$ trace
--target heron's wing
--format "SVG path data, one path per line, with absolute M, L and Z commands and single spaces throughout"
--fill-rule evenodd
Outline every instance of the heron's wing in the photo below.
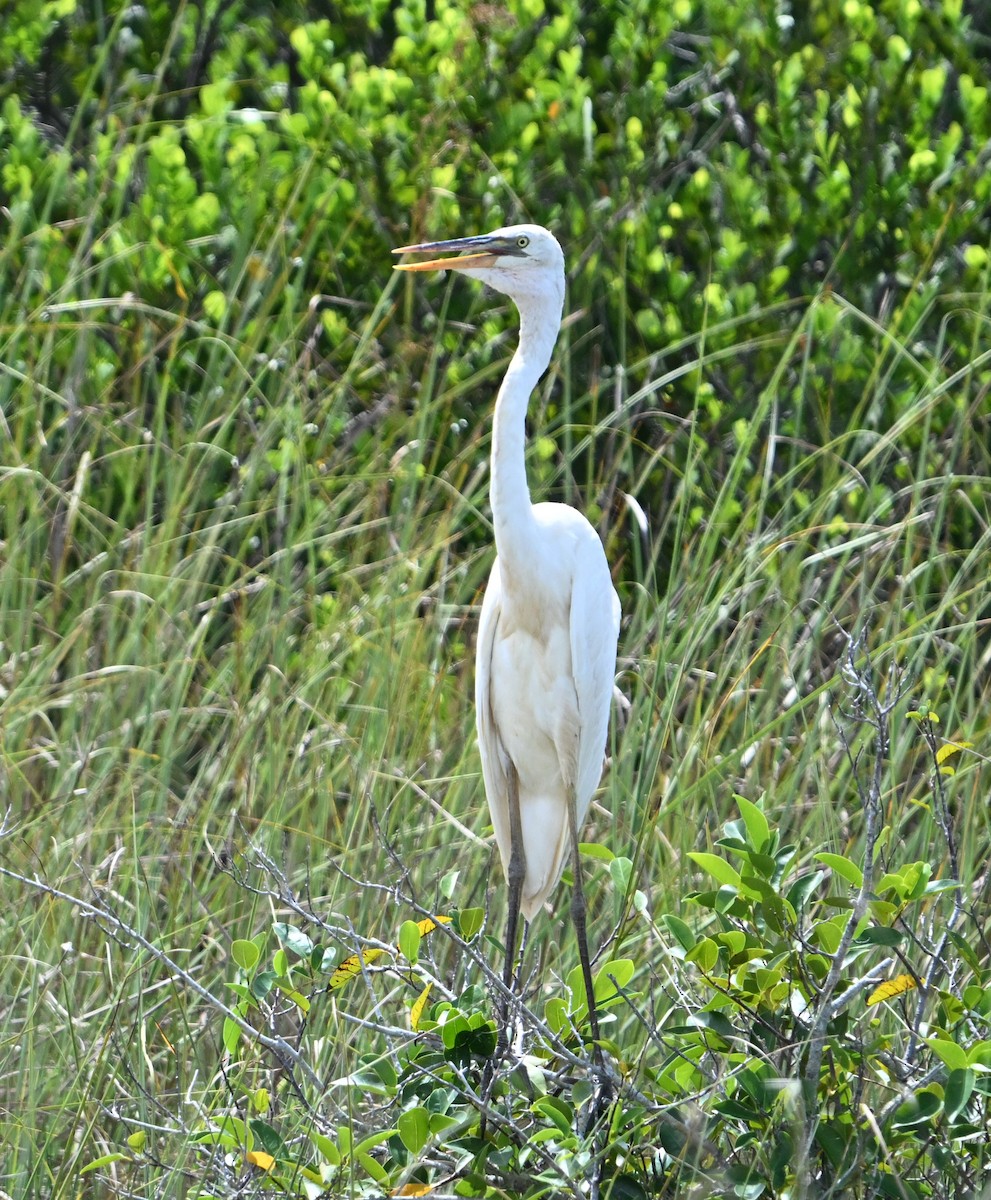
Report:
M 570 639 L 573 674 L 579 709 L 579 735 L 576 783 L 576 815 L 580 828 L 600 779 L 607 740 L 621 614 L 619 600 L 613 587 L 603 548 L 593 530 L 589 528 L 590 537 L 582 539 L 577 551 L 570 614 Z
M 508 863 L 511 848 L 506 753 L 499 736 L 493 709 L 491 686 L 492 659 L 502 609 L 502 591 L 498 559 L 492 568 L 483 599 L 476 648 L 475 699 L 477 735 L 486 797 L 504 869 Z

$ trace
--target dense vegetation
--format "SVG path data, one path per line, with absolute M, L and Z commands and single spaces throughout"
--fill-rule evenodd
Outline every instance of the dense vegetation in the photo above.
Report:
M 963 0 L 692 0 L 482 4 L 231 0 L 133 5 L 11 0 L 0 34 L 0 779 L 6 812 L 0 840 L 0 1188 L 17 1197 L 297 1195 L 987 1197 L 991 1039 L 988 848 L 991 487 L 991 37 Z M 515 341 L 512 306 L 462 280 L 407 280 L 391 273 L 391 246 L 492 228 L 522 218 L 551 226 L 569 255 L 569 298 L 556 363 L 533 399 L 530 473 L 533 495 L 577 502 L 599 525 L 625 608 L 611 762 L 584 836 L 612 1102 L 595 1106 L 584 997 L 563 887 L 530 931 L 516 1051 L 494 1059 L 504 893 L 486 825 L 470 704 L 475 615 L 490 556 L 486 459 L 492 395 Z

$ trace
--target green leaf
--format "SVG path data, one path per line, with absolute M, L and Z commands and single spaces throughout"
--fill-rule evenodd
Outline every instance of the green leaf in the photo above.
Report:
M 705 973 L 709 974 L 715 967 L 719 957 L 719 948 L 715 941 L 708 937 L 703 937 L 686 956 L 687 961 L 694 963 Z
M 384 1143 L 397 1134 L 398 1128 L 391 1128 L 378 1131 L 366 1137 L 357 1144 L 354 1148 L 353 1153 L 356 1157 L 360 1155 L 365 1154 L 370 1150 Z
M 280 1135 L 273 1127 L 266 1122 L 257 1117 L 249 1120 L 248 1124 L 256 1140 L 266 1152 L 274 1156 L 286 1153 L 286 1148 Z
M 227 299 L 223 291 L 212 290 L 203 297 L 203 308 L 206 315 L 213 323 L 218 324 L 222 321 L 227 311 Z
M 230 951 L 231 957 L 237 966 L 247 972 L 252 971 L 260 959 L 260 950 L 253 941 L 238 939 L 232 942 Z
M 828 921 L 819 922 L 812 927 L 812 940 L 824 951 L 828 954 L 834 954 L 838 948 L 846 926 L 850 918 L 848 914 L 843 914 L 839 917 Z
M 951 931 L 949 937 L 957 951 L 975 974 L 980 974 L 981 967 L 978 958 L 968 940 L 957 932 Z
M 764 851 L 770 838 L 770 829 L 768 821 L 762 810 L 755 804 L 741 795 L 736 795 L 734 798 L 744 819 L 751 846 L 758 852 Z
M 715 941 L 719 944 L 725 946 L 732 958 L 742 955 L 747 949 L 747 936 L 742 930 L 728 930 L 715 935 Z M 761 945 L 754 948 L 762 957 L 767 953 Z
M 633 870 L 633 862 L 627 857 L 615 857 L 609 864 L 609 874 L 615 888 L 620 892 L 625 893 L 629 885 Z
M 411 964 L 415 964 L 418 960 L 419 949 L 422 938 L 417 922 L 409 920 L 402 924 L 399 935 L 399 949 L 405 959 Z
M 241 1037 L 241 1028 L 230 1018 L 225 1016 L 223 1024 L 222 1039 L 225 1050 L 230 1054 L 234 1054 L 237 1050 Z
M 965 1069 L 969 1066 L 968 1052 L 957 1043 L 947 1038 L 932 1037 L 925 1039 L 926 1043 L 938 1058 L 952 1071 Z
M 389 1174 L 381 1164 L 369 1154 L 356 1150 L 354 1157 L 372 1179 L 384 1190 L 388 1190 L 389 1180 Z
M 544 1015 L 547 1025 L 555 1035 L 560 1036 L 569 1030 L 568 1007 L 562 997 L 552 997 L 545 1003 Z
M 753 868 L 758 874 L 766 880 L 770 880 L 774 875 L 777 869 L 777 864 L 774 858 L 769 855 L 763 854 L 755 850 L 747 850 L 746 857 Z
M 250 988 L 252 994 L 257 1000 L 261 1001 L 265 999 L 277 982 L 277 977 L 274 971 L 266 970 L 261 972 L 251 981 Z
M 854 939 L 854 943 L 860 945 L 877 945 L 892 948 L 902 943 L 907 935 L 902 931 L 893 928 L 882 926 L 875 926 L 864 930 L 861 934 Z
M 337 1167 L 341 1165 L 341 1155 L 335 1143 L 327 1136 L 311 1131 L 308 1136 L 320 1155 L 329 1165 Z
M 573 1005 L 571 1011 L 579 1019 L 587 1010 L 587 998 L 582 969 L 580 965 L 575 967 L 567 974 L 566 985 L 572 996 Z
M 309 959 L 314 949 L 314 944 L 308 935 L 292 926 L 281 922 L 275 924 L 273 928 L 276 935 L 285 947 L 300 957 Z
M 461 935 L 466 941 L 470 941 L 482 928 L 484 921 L 484 910 L 480 907 L 459 910 L 457 918 L 458 928 Z
M 951 1070 L 947 1079 L 944 1090 L 944 1111 L 948 1120 L 954 1122 L 965 1110 L 973 1092 L 976 1082 L 976 1074 L 971 1068 Z
M 717 1011 L 708 1011 L 702 1010 L 688 1018 L 688 1025 L 711 1032 L 729 1041 L 734 1040 L 736 1033 L 735 1027 L 725 1014 Z
M 531 1106 L 531 1111 L 538 1115 L 542 1115 L 546 1117 L 553 1123 L 560 1133 L 566 1135 L 573 1134 L 575 1130 L 575 1115 L 570 1105 L 559 1097 L 549 1095 L 538 1098 Z
M 666 913 L 661 918 L 662 922 L 682 948 L 687 951 L 692 949 L 696 942 L 695 935 L 687 923 L 672 914 Z
M 79 1174 L 83 1175 L 111 1164 L 125 1160 L 129 1157 L 125 1154 L 120 1152 L 117 1152 L 104 1155 L 86 1164 L 80 1169 Z
M 927 1124 L 939 1113 L 942 1106 L 942 1101 L 939 1095 L 931 1090 L 922 1090 L 902 1103 L 895 1112 L 892 1123 L 895 1128 L 905 1129 Z
M 579 850 L 582 855 L 588 857 L 611 863 L 615 857 L 612 851 L 604 845 L 597 843 L 579 842 Z
M 632 959 L 610 960 L 598 970 L 593 980 L 593 987 L 597 1004 L 604 1004 L 610 999 L 618 995 L 620 989 L 626 989 L 632 979 L 635 972 L 635 965 Z
M 786 898 L 796 911 L 804 909 L 809 900 L 825 878 L 825 872 L 815 871 L 796 880 L 789 889 Z
M 826 852 L 821 852 L 814 855 L 815 859 L 822 862 L 856 888 L 862 887 L 864 878 L 862 870 L 850 860 L 840 855 Z
M 397 1121 L 397 1125 L 399 1136 L 407 1150 L 414 1155 L 418 1155 L 429 1139 L 430 1131 L 430 1115 L 424 1107 L 416 1106 L 401 1113 Z
M 722 885 L 738 889 L 740 882 L 740 876 L 730 864 L 718 856 L 707 852 L 692 852 L 687 853 L 689 858 L 718 881 Z

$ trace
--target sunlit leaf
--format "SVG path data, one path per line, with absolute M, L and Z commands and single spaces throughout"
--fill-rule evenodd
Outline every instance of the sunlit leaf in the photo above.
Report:
M 688 853 L 689 858 L 724 886 L 738 889 L 740 882 L 740 875 L 728 862 L 714 854 L 706 852 L 693 852 Z
M 615 856 L 613 852 L 607 847 L 599 843 L 579 842 L 579 851 L 583 856 L 598 859 L 607 862 L 612 862 Z
M 425 918 L 417 923 L 417 927 L 418 931 L 422 937 L 427 935 L 437 928 L 439 924 L 446 924 L 451 923 L 452 919 L 450 916 L 442 915 L 438 915 L 433 918 Z
M 635 972 L 635 962 L 631 959 L 611 960 L 598 969 L 593 979 L 593 985 L 596 1002 L 601 1004 L 618 994 L 618 990 L 625 989 L 632 979 Z
M 705 937 L 698 941 L 686 957 L 689 962 L 696 963 L 704 973 L 710 973 L 718 962 L 719 952 L 718 946 L 711 938 Z
M 532 1104 L 531 1109 L 535 1114 L 547 1117 L 556 1127 L 561 1134 L 567 1135 L 571 1134 L 574 1128 L 575 1115 L 570 1105 L 564 1100 L 559 1097 L 547 1095 L 539 1098 Z
M 412 1006 L 410 1012 L 410 1024 L 413 1031 L 418 1031 L 423 1012 L 433 985 L 428 983 Z
M 420 943 L 422 935 L 417 923 L 410 921 L 405 921 L 400 929 L 399 940 L 399 949 L 404 958 L 411 964 L 415 964 L 418 960 Z
M 826 852 L 821 852 L 814 855 L 815 859 L 823 863 L 853 886 L 859 889 L 863 884 L 863 872 L 857 865 L 850 860 L 840 855 Z
M 963 1070 L 969 1066 L 968 1052 L 956 1042 L 947 1037 L 933 1037 L 925 1039 L 926 1043 L 950 1071 Z
M 275 1163 L 275 1158 L 270 1154 L 264 1151 L 249 1151 L 246 1156 L 246 1161 L 250 1164 L 266 1172 L 271 1170 Z
M 744 819 L 749 839 L 751 844 L 755 850 L 759 851 L 763 850 L 769 840 L 770 832 L 769 823 L 763 811 L 754 803 L 742 796 L 736 794 L 734 798 Z
M 361 974 L 363 967 L 371 964 L 386 952 L 376 947 L 365 950 L 361 955 L 351 955 L 336 967 L 331 977 L 329 985 L 332 991 L 340 988 Z
M 258 963 L 260 956 L 260 951 L 253 941 L 238 939 L 231 944 L 231 956 L 236 965 L 246 971 L 252 970 Z
M 280 989 L 282 995 L 283 995 L 300 1009 L 304 1013 L 308 1013 L 310 1008 L 310 1001 L 305 995 L 294 990 L 290 990 Z
M 366 1153 L 356 1151 L 355 1157 L 366 1172 L 379 1186 L 384 1188 L 388 1184 L 389 1178 L 388 1173 L 382 1165 L 370 1155 Z
M 867 1005 L 870 1006 L 895 997 L 916 988 L 918 985 L 914 977 L 906 974 L 902 974 L 879 985 L 870 995 L 867 1000 Z
M 972 747 L 973 743 L 969 741 L 948 741 L 938 748 L 935 759 L 937 765 L 941 766 L 950 758 L 961 751 Z
M 340 1166 L 341 1160 L 340 1152 L 334 1142 L 327 1136 L 311 1131 L 308 1136 L 315 1147 L 324 1160 L 332 1166 Z
M 223 1021 L 222 1039 L 225 1050 L 231 1054 L 235 1053 L 239 1044 L 241 1036 L 241 1030 L 237 1023 L 227 1016 Z
M 121 1152 L 115 1152 L 100 1157 L 86 1164 L 79 1170 L 79 1174 L 82 1175 L 120 1161 L 125 1160 L 129 1157 Z

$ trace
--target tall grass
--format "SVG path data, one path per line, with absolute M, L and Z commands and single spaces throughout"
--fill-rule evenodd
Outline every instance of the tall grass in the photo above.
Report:
M 491 396 L 512 344 L 488 345 L 483 321 L 493 298 L 479 296 L 467 325 L 447 326 L 443 299 L 429 341 L 383 256 L 381 302 L 352 321 L 345 347 L 327 350 L 318 311 L 285 285 L 277 215 L 236 253 L 271 268 L 271 289 L 218 332 L 191 318 L 102 293 L 100 271 L 82 260 L 46 311 L 26 311 L 16 290 L 5 295 L 2 332 L 0 780 L 9 810 L 4 840 L 0 951 L 5 963 L 0 1044 L 0 1101 L 6 1131 L 0 1186 L 23 1197 L 124 1193 L 136 1185 L 120 1162 L 85 1177 L 79 1171 L 142 1127 L 162 1139 L 141 1185 L 179 1196 L 185 1174 L 207 1177 L 191 1135 L 255 1076 L 243 1065 L 227 1073 L 220 1018 L 166 963 L 64 898 L 100 896 L 131 927 L 226 1002 L 232 940 L 262 934 L 287 914 L 245 866 L 255 845 L 333 926 L 390 944 L 410 911 L 396 897 L 409 891 L 427 909 L 490 905 L 494 957 L 504 893 L 488 830 L 473 732 L 471 651 L 481 590 L 491 558 L 486 492 Z M 979 880 L 987 854 L 988 559 L 991 476 L 987 438 L 987 352 L 974 345 L 973 365 L 915 358 L 914 330 L 877 324 L 825 292 L 800 310 L 750 313 L 745 327 L 706 331 L 664 357 L 622 362 L 609 377 L 582 379 L 581 321 L 568 326 L 554 369 L 533 403 L 533 493 L 562 495 L 597 513 L 622 594 L 624 618 L 611 763 L 584 837 L 631 858 L 647 916 L 635 920 L 600 860 L 589 858 L 594 936 L 646 964 L 666 952 L 652 914 L 681 911 L 698 878 L 686 852 L 706 847 L 740 794 L 758 800 L 806 858 L 822 849 L 854 850 L 862 836 L 850 766 L 829 715 L 844 703 L 837 671 L 853 634 L 939 714 L 945 734 L 974 742 L 949 784 L 966 883 Z M 747 362 L 759 345 L 778 352 L 750 420 L 714 452 L 699 434 L 698 412 L 665 409 L 664 392 L 674 378 L 703 378 L 714 360 Z M 930 858 L 935 842 L 925 746 L 902 711 L 896 714 L 884 815 L 905 858 Z M 859 328 L 876 357 L 872 390 L 844 422 L 802 408 L 806 381 L 832 353 L 819 321 L 823 309 Z M 324 1078 L 342 1080 L 378 1045 L 346 1019 L 373 1007 L 359 990 L 317 1013 Z M 527 959 L 551 993 L 576 962 L 562 889 L 531 930 Z M 872 426 L 897 362 L 912 368 L 916 393 L 892 429 Z M 100 340 L 119 341 L 127 368 L 103 382 L 88 375 Z M 637 1048 L 645 1035 L 629 1014 L 612 1039 Z M 852 491 L 876 497 L 854 521 L 847 501 Z M 798 411 L 803 436 L 781 432 L 782 411 Z M 466 425 L 452 418 L 466 395 L 478 402 Z M 372 392 L 382 401 L 366 416 L 354 399 Z M 952 301 L 986 313 L 986 294 Z M 979 530 L 972 546 L 959 548 L 959 526 Z

